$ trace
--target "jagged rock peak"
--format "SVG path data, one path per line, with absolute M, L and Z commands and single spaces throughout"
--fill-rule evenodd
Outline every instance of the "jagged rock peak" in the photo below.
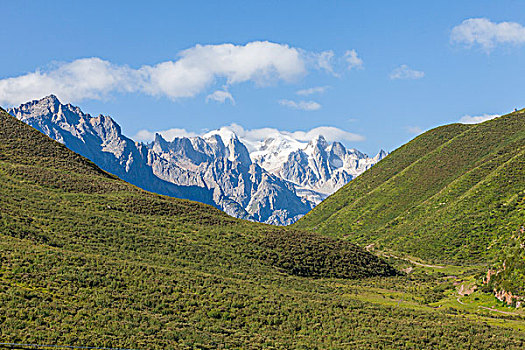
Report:
M 313 140 L 309 142 L 309 145 L 316 146 L 323 149 L 326 149 L 329 145 L 327 141 L 323 135 L 317 135 Z
M 46 96 L 39 100 L 34 100 L 28 103 L 35 104 L 40 104 L 57 105 L 61 104 L 61 103 L 56 95 L 52 94 L 47 96 Z
M 383 159 L 384 158 L 388 155 L 388 153 L 382 149 L 379 152 L 374 158 L 375 159 L 378 161 Z

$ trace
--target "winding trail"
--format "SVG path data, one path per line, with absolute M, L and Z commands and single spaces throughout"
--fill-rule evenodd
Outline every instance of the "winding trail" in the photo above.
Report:
M 481 306 L 478 307 L 480 308 L 496 312 L 509 315 L 519 315 L 521 314 L 511 312 L 503 311 L 492 308 Z
M 407 261 L 415 265 L 422 266 L 422 267 L 437 268 L 441 269 L 445 268 L 445 266 L 435 265 L 426 264 L 415 261 L 409 258 L 404 258 L 393 255 L 394 254 L 383 253 L 382 256 L 386 257 L 390 257 L 398 259 Z M 368 248 L 368 247 L 369 246 L 365 247 Z
M 377 255 L 380 255 L 384 257 L 390 257 L 398 259 L 407 261 L 415 265 L 432 268 L 437 268 L 441 269 L 446 267 L 445 266 L 435 265 L 426 264 L 415 261 L 410 258 L 404 258 L 397 256 L 394 255 L 390 253 L 382 252 L 378 252 Z M 375 244 L 373 243 L 364 247 L 366 251 L 371 252 Z

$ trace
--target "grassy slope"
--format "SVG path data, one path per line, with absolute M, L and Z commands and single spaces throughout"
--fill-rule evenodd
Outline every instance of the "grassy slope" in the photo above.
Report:
M 313 230 L 327 235 L 343 237 L 361 244 L 375 243 L 376 247 L 403 252 L 426 260 L 470 263 L 489 260 L 496 254 L 512 231 L 524 219 L 525 175 L 525 110 L 476 125 L 465 125 L 455 124 L 433 129 L 396 150 L 384 160 L 333 195 L 298 222 L 294 227 Z
M 197 203 L 154 195 L 127 184 L 100 170 L 92 163 L 0 111 L 0 340 L 7 341 L 142 348 L 146 349 L 199 348 L 334 348 L 365 347 L 452 348 L 474 346 L 478 348 L 520 348 L 525 342 L 525 334 L 506 330 L 425 308 L 407 308 L 371 303 L 352 296 L 356 292 L 355 281 L 325 277 L 360 277 L 364 275 L 393 273 L 388 265 L 350 244 L 316 235 L 233 219 L 211 207 Z M 367 279 L 368 283 L 393 283 L 400 286 L 408 277 L 396 277 Z

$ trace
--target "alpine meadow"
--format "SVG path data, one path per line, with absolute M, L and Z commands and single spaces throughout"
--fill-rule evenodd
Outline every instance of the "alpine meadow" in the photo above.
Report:
M 151 1 L 33 2 L 3 2 L 4 23 L 0 32 L 3 51 L 0 67 L 0 349 L 90 349 L 113 350 L 230 349 L 525 349 L 525 119 L 523 79 L 525 75 L 525 4 L 511 0 L 440 3 L 365 1 L 216 2 L 201 0 L 190 2 Z

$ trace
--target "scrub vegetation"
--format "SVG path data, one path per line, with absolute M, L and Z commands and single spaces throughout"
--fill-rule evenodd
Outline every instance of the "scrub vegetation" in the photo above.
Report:
M 522 349 L 525 344 L 522 314 L 504 315 L 456 301 L 454 281 L 466 280 L 482 272 L 477 268 L 447 266 L 442 272 L 391 257 L 380 258 L 339 237 L 339 230 L 328 236 L 298 228 L 282 228 L 234 219 L 211 206 L 157 195 L 140 190 L 101 170 L 90 162 L 0 110 L 0 339 L 4 342 L 36 343 L 149 349 L 210 348 L 339 349 L 356 348 L 391 349 Z M 512 205 L 519 196 L 507 198 L 507 207 Z M 399 271 L 408 267 L 414 269 L 409 275 Z M 468 127 L 452 126 L 457 131 Z M 454 139 L 450 129 L 447 138 Z M 499 227 L 497 216 L 493 227 Z

